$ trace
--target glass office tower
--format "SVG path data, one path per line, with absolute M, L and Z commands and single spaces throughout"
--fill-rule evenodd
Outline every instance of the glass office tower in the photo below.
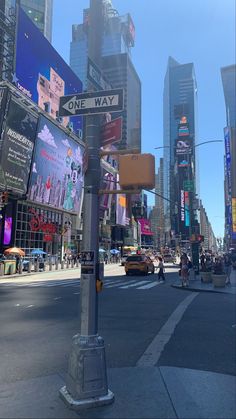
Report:
M 19 4 L 28 16 L 40 30 L 51 43 L 52 35 L 52 24 L 53 4 L 53 0 L 1 0 L 4 5 L 4 12 L 7 17 L 13 12 L 11 10 L 15 8 L 17 3 Z
M 197 87 L 193 63 L 181 64 L 171 57 L 169 57 L 164 83 L 163 104 L 163 121 L 164 153 L 164 195 L 170 201 L 164 201 L 165 223 L 166 241 L 167 241 L 179 234 L 180 223 L 178 221 L 180 214 L 180 198 L 181 192 L 179 182 L 183 165 L 181 166 L 179 161 L 176 157 L 177 140 L 185 132 L 181 128 L 181 123 L 183 116 L 186 123 L 186 133 L 191 149 L 191 161 L 189 160 L 186 166 L 189 174 L 194 183 L 192 194 L 196 195 L 197 187 L 197 177 L 196 162 L 194 145 L 197 141 L 196 135 L 197 95 Z M 182 154 L 183 160 L 190 159 L 188 151 L 187 154 Z M 194 213 L 190 219 L 194 221 Z
M 23 9 L 30 18 L 40 30 L 51 43 L 52 37 L 52 22 L 53 4 L 53 0 L 20 0 L 20 4 Z
M 124 111 L 120 113 L 115 113 L 113 117 L 123 116 L 122 141 L 119 146 L 123 148 L 128 146 L 137 148 L 141 150 L 141 83 L 131 59 L 131 49 L 134 45 L 135 29 L 130 15 L 119 16 L 118 12 L 114 10 L 111 1 L 103 0 L 105 13 L 103 38 L 102 47 L 102 70 L 104 75 L 113 88 L 124 88 Z M 87 90 L 87 62 L 89 9 L 85 9 L 83 13 L 83 24 L 72 25 L 72 41 L 70 45 L 70 65 L 72 69 L 82 81 L 84 90 Z

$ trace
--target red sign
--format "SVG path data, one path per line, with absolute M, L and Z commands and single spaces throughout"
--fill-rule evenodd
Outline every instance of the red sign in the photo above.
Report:
M 122 117 L 118 117 L 120 118 L 115 119 L 110 122 L 109 122 L 102 126 L 101 131 L 101 136 L 102 146 L 106 146 L 112 144 L 121 140 L 122 136 Z
M 32 217 L 30 221 L 29 222 L 30 228 L 32 232 L 36 232 L 40 231 L 44 233 L 44 241 L 52 241 L 53 239 L 53 234 L 55 234 L 57 230 L 57 226 L 51 222 L 47 222 L 41 214 L 40 216 L 34 208 L 30 208 L 29 211 L 32 215 Z
M 141 234 L 144 235 L 153 236 L 154 233 L 151 230 L 151 228 L 150 221 L 146 219 L 142 218 L 138 220 L 141 226 Z

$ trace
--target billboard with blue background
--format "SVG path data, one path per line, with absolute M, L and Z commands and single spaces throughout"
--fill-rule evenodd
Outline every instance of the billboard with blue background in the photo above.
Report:
M 83 196 L 83 175 L 82 166 L 84 147 L 78 143 L 62 129 L 45 117 L 41 115 L 38 127 L 30 179 L 28 194 L 28 199 L 32 201 L 48 205 L 58 209 L 75 212 L 80 215 Z
M 52 118 L 56 119 L 59 106 L 59 100 L 61 96 L 82 92 L 82 83 L 69 66 L 57 52 L 21 8 L 19 8 L 18 13 L 17 28 L 15 73 L 12 82 L 25 94 L 29 97 L 43 109 L 47 111 Z M 73 127 L 74 133 L 81 137 L 82 129 L 82 117 L 74 117 L 72 118 L 63 118 L 63 125 L 67 126 L 69 122 Z

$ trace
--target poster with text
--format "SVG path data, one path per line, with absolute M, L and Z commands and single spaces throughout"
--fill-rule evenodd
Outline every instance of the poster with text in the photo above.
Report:
M 37 118 L 21 105 L 17 102 L 11 99 L 7 115 L 6 124 L 5 124 L 1 139 L 0 168 L 0 184 L 3 188 L 20 194 L 24 194 L 27 192 L 27 188 L 34 145 L 37 126 Z

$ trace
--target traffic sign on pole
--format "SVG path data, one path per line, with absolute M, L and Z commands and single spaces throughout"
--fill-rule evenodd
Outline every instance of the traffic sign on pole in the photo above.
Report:
M 113 89 L 111 90 L 85 93 L 74 95 L 69 95 L 60 97 L 59 116 L 63 117 L 68 116 L 73 116 L 85 114 L 97 114 L 102 113 L 119 111 L 123 110 L 123 89 Z

